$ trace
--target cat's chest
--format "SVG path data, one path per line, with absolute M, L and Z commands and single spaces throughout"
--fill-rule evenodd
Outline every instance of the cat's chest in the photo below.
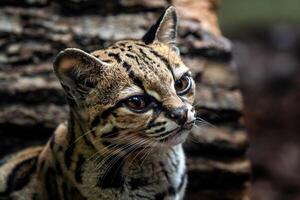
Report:
M 171 151 L 164 155 L 157 155 L 157 160 L 153 161 L 150 160 L 138 162 L 121 164 L 116 162 L 116 166 L 111 167 L 110 171 L 103 172 L 108 169 L 103 166 L 103 168 L 97 170 L 104 170 L 100 174 L 88 175 L 89 179 L 84 180 L 84 185 L 94 185 L 94 187 L 86 187 L 85 190 L 89 196 L 92 192 L 97 198 L 118 199 L 180 199 L 184 192 L 186 183 L 185 164 L 185 159 L 181 147 L 170 150 Z M 84 173 L 92 173 L 93 169 L 86 169 Z
M 156 155 L 159 159 L 157 161 L 153 162 L 150 161 L 142 163 L 136 163 L 135 166 L 130 166 L 124 169 L 127 176 L 127 184 L 132 190 L 136 189 L 134 182 L 134 180 L 138 180 L 140 183 L 140 188 L 144 188 L 141 186 L 147 186 L 147 182 L 151 187 L 157 187 L 160 189 L 163 187 L 176 187 L 180 184 L 181 180 L 181 176 L 185 174 L 185 158 L 182 149 L 173 149 L 164 156 L 158 154 Z

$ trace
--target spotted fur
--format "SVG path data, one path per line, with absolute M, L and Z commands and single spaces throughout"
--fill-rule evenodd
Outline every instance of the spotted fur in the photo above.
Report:
M 194 111 L 192 105 L 194 97 L 195 84 L 190 76 L 190 71 L 181 60 L 174 44 L 177 26 L 177 19 L 175 9 L 170 6 L 146 34 L 142 40 L 125 40 L 117 42 L 105 49 L 87 53 L 78 49 L 66 49 L 59 54 L 54 63 L 54 70 L 65 91 L 70 110 L 68 122 L 60 124 L 53 135 L 45 146 L 29 148 L 13 155 L 3 161 L 0 167 L 0 199 L 36 199 L 51 200 L 86 199 L 90 200 L 99 199 L 132 199 L 161 200 L 174 199 L 179 200 L 183 198 L 187 180 L 184 155 L 181 144 L 185 139 L 194 122 Z M 178 91 L 178 87 L 188 88 L 185 93 Z

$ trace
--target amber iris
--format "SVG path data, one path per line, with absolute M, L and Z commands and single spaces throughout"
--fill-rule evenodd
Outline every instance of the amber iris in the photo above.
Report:
M 189 92 L 189 89 L 190 91 L 192 85 L 191 78 L 187 75 L 183 75 L 181 78 L 175 81 L 175 89 L 178 95 L 184 95 Z
M 129 109 L 139 112 L 145 111 L 147 108 L 149 104 L 149 101 L 147 101 L 147 97 L 146 96 L 138 95 L 137 96 L 133 96 L 128 98 L 125 102 L 125 104 Z

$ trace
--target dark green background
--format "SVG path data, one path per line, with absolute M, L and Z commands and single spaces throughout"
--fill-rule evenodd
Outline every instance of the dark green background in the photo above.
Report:
M 300 0 L 223 0 L 223 1 L 219 15 L 220 17 L 220 23 L 223 31 L 236 31 L 236 29 L 247 26 L 253 27 L 262 26 L 268 26 L 273 24 L 284 23 L 288 23 L 298 25 L 300 24 Z

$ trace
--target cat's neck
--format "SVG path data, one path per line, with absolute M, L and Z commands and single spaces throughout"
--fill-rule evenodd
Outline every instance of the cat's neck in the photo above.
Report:
M 179 178 L 185 174 L 185 165 L 184 156 L 181 144 L 179 145 L 162 149 L 152 149 L 143 154 L 136 152 L 128 156 L 117 156 L 119 155 L 109 156 L 100 154 L 96 148 L 87 138 L 87 132 L 73 115 L 67 124 L 60 125 L 55 134 L 55 141 L 51 148 L 52 155 L 54 160 L 53 164 L 55 168 L 59 167 L 63 172 L 63 179 L 67 180 L 68 187 L 81 187 L 81 191 L 86 196 L 90 193 L 98 194 L 100 190 L 108 188 L 114 190 L 118 190 L 128 184 L 132 183 L 132 180 L 139 179 L 148 184 L 175 185 L 174 187 L 179 184 Z M 157 177 L 158 173 L 162 174 Z
M 108 156 L 104 156 L 98 153 L 95 147 L 88 142 L 87 138 L 84 138 L 85 133 L 76 121 L 68 121 L 70 122 L 59 125 L 54 134 L 42 152 L 39 157 L 38 173 L 42 183 L 47 182 L 49 187 L 58 188 L 65 188 L 59 191 L 59 196 L 67 195 L 69 199 L 73 199 L 81 197 L 90 197 L 87 199 L 106 199 L 113 196 L 117 199 L 139 199 L 139 197 L 134 195 L 137 190 L 147 195 L 151 191 L 160 197 L 169 194 L 183 194 L 186 183 L 185 162 L 183 151 L 181 145 L 174 146 L 163 150 L 159 149 L 155 149 L 144 156 L 136 156 L 136 154 L 126 160 L 124 157 Z

